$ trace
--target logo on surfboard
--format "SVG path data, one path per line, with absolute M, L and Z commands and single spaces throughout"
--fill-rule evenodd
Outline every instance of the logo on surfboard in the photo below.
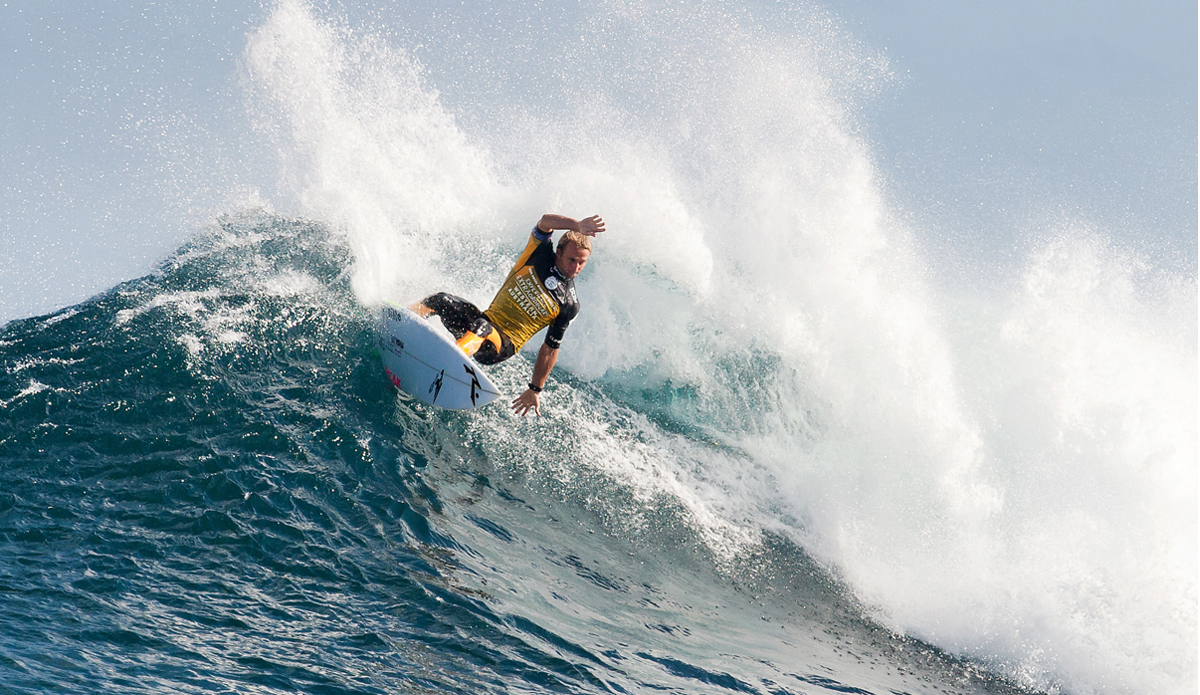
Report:
M 472 405 L 475 405 L 478 397 L 479 389 L 481 386 L 475 371 L 472 367 L 464 364 L 464 369 L 472 377 L 470 396 Z
M 445 370 L 443 369 L 438 374 L 434 381 L 429 386 L 428 391 L 434 394 L 430 404 L 436 403 L 437 398 L 440 393 L 443 383 L 444 374 Z

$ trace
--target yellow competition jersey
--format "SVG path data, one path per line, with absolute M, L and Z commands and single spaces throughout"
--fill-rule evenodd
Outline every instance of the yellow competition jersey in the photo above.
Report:
M 564 277 L 555 266 L 555 254 L 550 240 L 551 234 L 542 232 L 535 226 L 529 241 L 489 307 L 484 313 L 490 322 L 504 333 L 518 350 L 541 329 L 551 326 L 544 343 L 555 350 L 559 347 L 566 328 L 578 312 L 579 307 L 572 280 Z

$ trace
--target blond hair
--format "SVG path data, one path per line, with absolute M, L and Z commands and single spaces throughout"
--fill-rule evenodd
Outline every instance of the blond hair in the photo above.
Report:
M 568 240 L 576 244 L 578 248 L 586 250 L 590 252 L 592 249 L 592 238 L 577 231 L 569 230 L 562 235 L 557 243 L 556 252 L 561 252 L 565 244 Z

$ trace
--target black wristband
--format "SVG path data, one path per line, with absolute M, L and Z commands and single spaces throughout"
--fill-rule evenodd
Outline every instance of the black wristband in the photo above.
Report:
M 531 382 L 528 383 L 528 388 L 536 393 L 540 393 L 543 391 L 543 387 L 539 387 L 535 385 Z

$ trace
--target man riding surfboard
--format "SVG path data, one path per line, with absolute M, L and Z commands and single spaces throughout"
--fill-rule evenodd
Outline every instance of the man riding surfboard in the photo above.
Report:
M 597 215 L 580 220 L 554 214 L 545 214 L 533 229 L 528 242 L 487 310 L 483 311 L 464 299 L 445 293 L 434 294 L 411 306 L 412 310 L 423 316 L 437 314 L 465 353 L 481 364 L 496 364 L 512 356 L 538 331 L 550 327 L 536 359 L 532 378 L 526 390 L 512 402 L 513 411 L 524 417 L 531 409 L 540 416 L 540 394 L 556 362 L 564 332 L 580 308 L 573 283 L 590 258 L 593 238 L 605 229 L 603 220 Z M 550 240 L 555 230 L 565 230 L 555 249 Z

